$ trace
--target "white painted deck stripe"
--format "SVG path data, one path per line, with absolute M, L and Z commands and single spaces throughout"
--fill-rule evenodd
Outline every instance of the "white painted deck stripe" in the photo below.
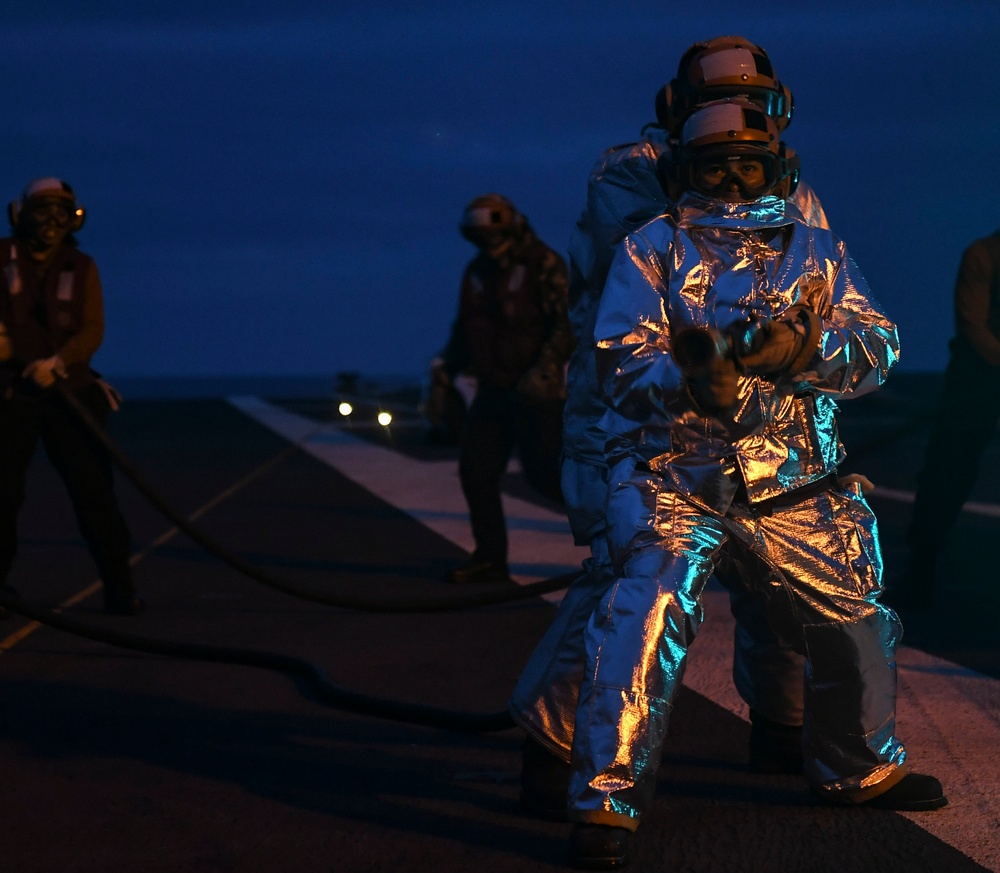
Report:
M 916 771 L 937 775 L 945 786 L 950 806 L 934 812 L 904 814 L 918 825 L 992 871 L 1000 871 L 1000 761 L 995 749 L 1000 745 L 1000 681 L 903 645 L 898 652 L 899 683 L 898 726 Z M 348 435 L 333 425 L 317 431 L 316 423 L 252 397 L 232 397 L 230 402 L 249 416 L 293 442 L 304 441 L 304 450 L 463 548 L 472 550 L 466 507 L 459 487 L 456 462 L 421 462 Z M 504 498 L 510 530 L 512 567 L 518 581 L 528 581 L 577 567 L 587 552 L 573 545 L 565 519 L 552 512 L 523 501 Z M 746 719 L 747 709 L 731 682 L 733 622 L 725 592 L 709 591 L 705 598 L 706 619 L 694 644 L 695 656 L 689 659 L 684 681 L 692 690 Z M 905 499 L 906 492 L 879 489 L 874 493 L 892 499 Z M 1000 513 L 1000 508 L 983 503 L 989 514 Z
M 404 511 L 432 530 L 469 552 L 474 548 L 465 500 L 461 492 L 456 463 L 418 461 L 354 436 L 334 425 L 318 430 L 315 422 L 252 397 L 232 397 L 228 401 L 248 415 L 293 442 L 302 442 L 304 451 L 332 467 L 385 501 Z M 565 516 L 527 501 L 504 495 L 503 502 L 510 540 L 510 568 L 515 580 L 524 583 L 570 572 L 579 568 L 589 550 L 575 545 Z

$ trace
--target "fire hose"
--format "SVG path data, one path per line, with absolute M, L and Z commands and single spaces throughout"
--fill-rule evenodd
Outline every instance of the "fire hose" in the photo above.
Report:
M 306 659 L 258 650 L 160 640 L 97 626 L 27 602 L 0 586 L 0 606 L 45 625 L 84 638 L 145 653 L 210 662 L 245 665 L 282 672 L 308 688 L 319 701 L 346 711 L 430 727 L 478 733 L 507 730 L 515 725 L 507 711 L 478 714 L 379 698 L 344 689 L 332 683 L 322 668 Z M 465 595 L 417 599 L 404 602 L 380 603 L 353 597 L 332 597 L 303 589 L 265 573 L 218 543 L 177 512 L 141 474 L 126 453 L 111 438 L 70 389 L 57 382 L 58 394 L 108 452 L 112 459 L 151 504 L 200 546 L 243 574 L 268 587 L 305 600 L 343 608 L 382 612 L 430 612 L 515 601 L 566 588 L 580 574 L 570 573 L 513 589 L 508 586 L 495 586 Z M 292 446 L 280 453 L 282 458 L 299 447 Z

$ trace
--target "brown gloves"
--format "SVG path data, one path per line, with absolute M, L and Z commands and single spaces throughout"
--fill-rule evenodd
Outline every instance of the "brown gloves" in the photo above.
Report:
M 716 356 L 707 364 L 694 370 L 689 370 L 686 374 L 686 381 L 689 394 L 697 407 L 706 412 L 713 414 L 721 412 L 735 405 L 738 397 L 737 385 L 740 372 L 731 356 Z
M 522 399 L 529 404 L 537 404 L 566 398 L 565 368 L 553 358 L 543 355 L 520 379 L 517 386 L 518 393 Z
M 747 374 L 775 378 L 784 374 L 795 375 L 805 367 L 819 346 L 822 335 L 822 322 L 815 313 L 804 307 L 792 307 L 778 320 L 756 324 L 754 341 L 744 344 L 729 335 L 706 329 L 690 329 L 679 332 L 674 344 L 674 355 L 685 376 L 688 393 L 698 408 L 707 414 L 716 414 L 732 408 L 738 401 L 738 380 L 740 375 Z
M 800 307 L 792 307 L 780 319 L 769 322 L 765 325 L 765 338 L 759 349 L 743 355 L 739 361 L 747 372 L 754 375 L 773 376 L 784 374 L 794 375 L 804 367 L 819 346 L 822 330 L 820 319 L 813 311 Z

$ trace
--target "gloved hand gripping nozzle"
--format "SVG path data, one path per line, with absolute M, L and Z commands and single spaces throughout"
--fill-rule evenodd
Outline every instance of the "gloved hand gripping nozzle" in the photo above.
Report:
M 679 330 L 672 343 L 672 352 L 685 377 L 689 393 L 697 406 L 708 413 L 717 413 L 736 405 L 738 375 L 754 375 L 772 379 L 782 376 L 794 376 L 804 369 L 820 344 L 823 330 L 821 318 L 805 306 L 794 306 L 774 320 L 749 319 L 732 324 L 724 331 L 701 327 L 691 327 Z
M 760 349 L 766 337 L 765 322 L 752 319 L 735 323 L 724 331 L 706 327 L 687 327 L 677 332 L 672 343 L 672 354 L 684 375 L 688 392 L 697 407 L 704 412 L 714 414 L 730 408 L 737 402 L 737 384 L 739 375 L 746 372 L 742 362 L 744 357 Z
M 705 368 L 716 358 L 731 358 L 739 367 L 743 358 L 761 349 L 766 338 L 769 322 L 756 319 L 750 319 L 732 324 L 724 331 L 703 327 L 687 327 L 678 332 L 673 341 L 672 348 L 674 358 L 685 374 Z

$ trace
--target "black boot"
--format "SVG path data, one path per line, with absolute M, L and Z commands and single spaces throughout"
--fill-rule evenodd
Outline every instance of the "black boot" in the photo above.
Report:
M 917 811 L 938 809 L 948 804 L 940 782 L 935 777 L 911 772 L 906 775 L 886 792 L 860 804 L 864 807 L 905 811 Z
M 750 770 L 756 773 L 767 774 L 803 774 L 802 735 L 802 727 L 785 725 L 769 719 L 754 710 L 750 710 L 750 717 L 752 726 L 748 749 L 748 761 Z
M 606 825 L 586 823 L 578 823 L 572 828 L 569 844 L 569 862 L 576 869 L 597 870 L 619 869 L 628 865 L 631 860 L 632 846 L 634 839 L 634 833 L 626 828 Z
M 115 615 L 134 616 L 143 613 L 146 607 L 146 602 L 132 591 L 120 591 L 110 592 L 105 588 L 104 597 L 104 608 L 107 613 Z
M 10 609 L 4 606 L 0 605 L 0 620 L 11 618 L 15 613 Z M 3 585 L 2 587 L 4 592 L 12 596 L 17 597 L 17 591 L 8 585 Z
M 571 765 L 527 734 L 522 751 L 522 761 L 520 803 L 525 812 L 535 817 L 551 821 L 567 821 L 567 798 Z
M 812 791 L 825 802 L 836 805 L 903 811 L 924 811 L 937 809 L 946 806 L 948 802 L 940 782 L 934 777 L 917 773 L 907 773 L 902 779 L 882 794 L 856 804 L 839 793 L 822 792 L 813 787 Z
M 133 616 L 143 613 L 146 607 L 146 602 L 137 595 L 132 577 L 126 566 L 116 573 L 106 568 L 102 572 L 104 608 L 106 612 L 114 615 Z

